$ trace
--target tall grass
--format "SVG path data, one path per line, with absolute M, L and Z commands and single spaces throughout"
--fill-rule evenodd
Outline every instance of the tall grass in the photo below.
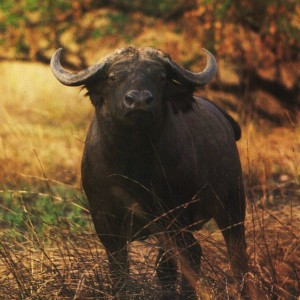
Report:
M 66 88 L 57 83 L 46 66 L 15 63 L 1 63 L 0 68 L 1 74 L 0 89 L 1 93 L 0 112 L 1 119 L 0 132 L 0 298 L 4 299 L 109 299 L 111 286 L 105 253 L 95 233 L 80 183 L 79 168 L 86 130 L 92 114 L 92 107 L 77 89 Z M 300 133 L 298 127 L 282 128 L 263 127 L 250 122 L 243 130 L 242 140 L 238 143 L 245 177 L 248 201 L 246 225 L 248 249 L 251 271 L 247 278 L 258 288 L 261 299 L 295 299 L 299 296 L 300 284 L 300 248 L 299 157 Z M 202 275 L 198 282 L 199 299 L 236 299 L 240 289 L 233 282 L 222 235 L 212 221 L 196 234 L 203 248 Z M 157 252 L 157 241 L 153 237 L 143 242 L 135 242 L 130 245 L 131 278 L 129 283 L 131 294 L 130 299 L 158 299 L 164 293 L 158 285 L 155 274 L 155 259 Z
M 0 299 L 110 299 L 111 286 L 105 253 L 94 231 L 88 211 L 84 204 L 81 191 L 59 189 L 58 194 L 46 195 L 37 195 L 32 199 L 32 195 L 21 192 L 1 192 L 0 197 L 3 211 L 0 222 L 2 230 L 0 237 Z M 299 206 L 291 208 L 289 216 L 281 216 L 280 212 L 263 205 L 260 198 L 253 198 L 248 208 L 246 225 L 247 231 L 248 252 L 250 256 L 250 272 L 246 279 L 257 289 L 261 299 L 296 299 L 299 294 L 300 239 L 299 234 Z M 236 287 L 232 277 L 221 232 L 217 229 L 214 223 L 210 222 L 196 236 L 203 249 L 201 268 L 202 275 L 197 284 L 200 299 L 226 299 L 238 297 L 241 287 Z M 142 242 L 135 242 L 130 245 L 131 278 L 129 283 L 130 299 L 159 299 L 164 293 L 158 285 L 155 274 L 155 259 L 158 247 L 155 237 Z M 296 195 L 288 195 L 293 197 L 296 201 Z M 257 299 L 257 295 L 252 299 Z

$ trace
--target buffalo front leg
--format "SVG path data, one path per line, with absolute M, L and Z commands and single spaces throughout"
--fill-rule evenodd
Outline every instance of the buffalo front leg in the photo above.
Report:
M 108 259 L 109 265 L 110 276 L 112 285 L 112 294 L 114 297 L 114 299 L 124 299 L 126 292 L 126 287 L 128 282 L 129 276 L 129 268 L 128 255 L 127 242 L 125 239 L 109 236 L 99 235 L 100 239 L 106 251 Z
M 198 298 L 196 292 L 197 283 L 199 279 L 200 273 L 200 263 L 202 252 L 201 246 L 190 231 L 183 231 L 176 236 L 176 242 L 178 250 L 178 255 L 180 267 L 180 270 L 182 274 L 181 291 L 182 299 L 193 300 Z
M 123 299 L 126 292 L 126 286 L 128 281 L 129 275 L 129 263 L 128 259 L 127 238 L 126 230 L 124 230 L 124 225 L 121 219 L 114 215 L 110 214 L 109 217 L 99 211 L 92 209 L 92 215 L 94 224 L 99 238 L 107 254 L 108 261 L 111 281 L 112 285 L 112 293 L 115 299 Z
M 160 248 L 159 251 L 157 258 L 156 265 L 156 271 L 158 279 L 161 285 L 163 294 L 163 298 L 164 300 L 173 299 L 176 294 L 176 290 L 177 270 L 177 266 L 176 262 L 169 251 L 162 248 Z
M 178 268 L 182 274 L 182 278 L 180 286 L 181 294 L 180 293 L 181 299 L 197 299 L 196 292 L 196 285 L 199 277 L 200 269 L 200 261 L 202 252 L 199 244 L 191 232 L 179 232 L 175 236 L 169 237 L 165 235 L 163 238 L 160 238 L 160 244 L 165 246 L 160 249 L 157 261 L 157 275 L 165 293 L 163 299 L 174 299 L 174 295 L 176 295 L 176 285 L 178 274 Z

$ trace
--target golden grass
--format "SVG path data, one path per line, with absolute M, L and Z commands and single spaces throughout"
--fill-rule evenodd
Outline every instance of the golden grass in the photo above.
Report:
M 243 168 L 245 173 L 249 171 L 258 184 L 260 183 L 264 184 L 273 180 L 285 182 L 288 181 L 298 181 L 300 174 L 300 128 L 296 126 L 287 128 L 272 128 L 266 125 L 261 126 L 249 123 L 242 130 L 242 139 L 238 143 L 239 150 Z
M 92 108 L 88 99 L 84 99 L 79 89 L 65 88 L 54 79 L 49 67 L 42 65 L 23 63 L 1 63 L 0 68 L 1 75 L 0 88 L 1 93 L 0 114 L 1 119 L 0 132 L 0 181 L 2 185 L 16 185 L 21 182 L 33 182 L 25 175 L 42 177 L 41 164 L 48 178 L 58 179 L 63 182 L 79 184 L 79 168 L 87 124 L 91 117 Z

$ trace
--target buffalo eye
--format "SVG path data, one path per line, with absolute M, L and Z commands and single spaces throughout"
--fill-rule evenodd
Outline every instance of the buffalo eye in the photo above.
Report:
M 118 80 L 118 78 L 117 74 L 113 73 L 108 75 L 108 79 L 110 82 L 114 82 Z
M 159 77 L 160 80 L 166 80 L 166 74 L 161 74 Z
M 155 78 L 159 81 L 163 81 L 162 82 L 166 80 L 167 78 L 165 73 L 160 73 L 162 74 L 157 74 L 159 75 Z

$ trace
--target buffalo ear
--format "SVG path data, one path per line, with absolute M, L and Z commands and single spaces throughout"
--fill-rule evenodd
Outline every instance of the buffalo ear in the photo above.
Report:
M 104 99 L 102 95 L 95 93 L 93 94 L 89 94 L 90 99 L 92 103 L 95 107 L 98 107 L 102 105 L 104 101 Z
M 99 92 L 99 87 L 97 90 L 97 87 L 95 85 L 91 84 L 87 84 L 83 87 L 88 91 L 85 94 L 86 97 L 87 95 L 90 99 L 94 107 L 98 107 L 102 105 L 104 101 L 104 97 L 102 96 L 100 90 Z
M 170 102 L 172 106 L 174 113 L 178 113 L 180 111 L 184 113 L 189 111 L 192 110 L 192 106 L 195 101 L 193 94 L 195 89 L 194 87 L 185 85 L 175 80 L 172 80 L 172 79 L 167 81 L 167 85 L 165 90 L 166 92 L 165 96 L 166 100 Z

